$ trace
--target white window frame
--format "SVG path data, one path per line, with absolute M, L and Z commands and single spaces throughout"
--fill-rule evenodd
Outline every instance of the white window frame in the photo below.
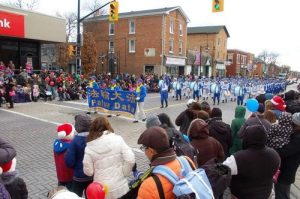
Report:
M 115 24 L 113 23 L 109 23 L 109 35 L 115 35 Z M 113 33 L 111 33 L 112 28 L 113 26 Z
M 135 20 L 129 20 L 129 34 L 135 34 L 136 32 L 136 24 Z M 134 29 L 132 32 L 131 25 L 134 24 Z
M 228 53 L 227 58 L 228 61 L 233 62 L 233 54 L 232 53 Z
M 169 53 L 173 54 L 174 52 L 174 39 L 169 39 Z M 172 45 L 171 46 L 171 44 L 172 44 Z M 171 50 L 171 48 L 172 48 L 172 49 Z
M 183 26 L 180 22 L 179 27 L 179 35 L 182 36 L 183 36 Z
M 174 34 L 174 20 L 171 20 L 170 23 L 170 33 L 173 34 Z
M 183 41 L 179 41 L 179 54 L 182 55 L 183 53 Z
M 109 51 L 114 52 L 115 44 L 115 42 L 113 41 L 109 41 Z M 110 45 L 113 44 L 112 46 Z
M 237 64 L 240 64 L 240 60 L 241 62 L 240 57 L 241 57 L 240 54 L 237 54 L 237 61 L 236 59 Z
M 128 49 L 129 53 L 135 53 L 136 51 L 136 43 L 135 39 L 129 39 L 128 42 Z M 131 48 L 133 47 L 134 49 Z M 132 41 L 133 43 L 131 43 Z M 131 45 L 133 44 L 133 46 Z

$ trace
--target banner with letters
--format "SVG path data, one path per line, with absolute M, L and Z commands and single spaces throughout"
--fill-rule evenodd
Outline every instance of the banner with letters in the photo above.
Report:
M 133 114 L 135 114 L 136 110 L 136 93 L 127 91 L 116 91 L 107 89 L 103 89 L 87 88 L 88 98 L 88 105 L 90 108 L 97 107 L 101 107 L 108 110 L 115 111 L 120 111 L 127 112 Z

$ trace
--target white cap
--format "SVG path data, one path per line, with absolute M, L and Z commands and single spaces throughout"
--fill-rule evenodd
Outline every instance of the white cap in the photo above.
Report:
M 187 102 L 187 106 L 191 105 L 193 102 L 197 102 L 193 99 L 189 99 Z

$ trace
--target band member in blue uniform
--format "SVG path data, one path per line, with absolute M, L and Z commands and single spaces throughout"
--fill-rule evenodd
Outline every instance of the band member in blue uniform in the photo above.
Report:
M 168 107 L 168 94 L 169 82 L 167 76 L 165 76 L 165 78 L 161 80 L 160 79 L 159 86 L 161 98 L 161 107 L 159 108 L 164 108 L 164 103 L 164 101 L 166 105 L 165 106 L 166 107 Z
M 213 104 L 214 106 L 217 98 L 218 104 L 219 106 L 220 100 L 220 95 L 221 89 L 220 82 L 216 81 L 218 82 L 213 83 L 211 87 L 211 92 L 213 95 Z
M 144 80 L 140 79 L 136 82 L 138 83 L 136 90 L 137 98 L 136 97 L 137 105 L 137 109 L 135 113 L 135 120 L 132 122 L 137 123 L 140 115 L 141 115 L 142 119 L 142 121 L 144 121 L 146 120 L 146 116 L 144 110 L 144 100 L 147 94 L 146 89 L 147 88 L 143 85 L 143 81 Z
M 181 79 L 176 80 L 178 79 L 174 78 L 174 82 L 173 82 L 172 86 L 175 92 L 176 96 L 176 100 L 178 100 L 178 96 L 181 101 L 182 96 L 181 94 L 183 83 L 179 80 Z

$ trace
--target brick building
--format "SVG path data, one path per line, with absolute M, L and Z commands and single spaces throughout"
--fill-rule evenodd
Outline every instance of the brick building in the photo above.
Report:
M 119 14 L 119 20 L 114 23 L 108 22 L 108 16 L 98 16 L 91 18 L 85 20 L 83 24 L 83 31 L 92 32 L 95 38 L 96 43 L 99 56 L 99 63 L 97 67 L 97 72 L 126 73 L 126 72 L 135 74 L 150 73 L 162 74 L 166 72 L 172 74 L 184 74 L 184 70 L 186 63 L 187 24 L 189 20 L 187 16 L 180 7 L 167 8 L 139 11 L 128 12 Z
M 254 58 L 253 62 L 254 64 L 254 69 L 253 74 L 259 77 L 260 78 L 264 77 L 265 75 L 266 77 L 266 69 L 267 71 L 266 63 L 262 60 L 258 58 Z
M 230 64 L 226 66 L 226 76 L 233 76 L 237 75 L 246 76 L 250 76 L 254 74 L 254 54 L 247 52 L 235 49 L 231 49 L 227 51 L 227 60 Z
M 196 53 L 198 57 L 200 51 L 200 62 L 189 62 L 190 66 L 188 66 L 193 73 L 203 76 L 225 76 L 225 65 L 227 58 L 227 40 L 230 36 L 227 30 L 226 26 L 206 26 L 202 27 L 189 27 L 187 35 L 187 47 L 188 53 Z

